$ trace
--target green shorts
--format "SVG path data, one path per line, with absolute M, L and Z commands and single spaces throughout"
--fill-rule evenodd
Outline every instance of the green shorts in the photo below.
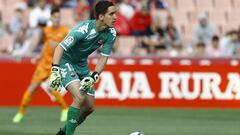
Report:
M 60 66 L 61 70 L 61 74 L 62 82 L 63 86 L 67 89 L 67 86 L 73 82 L 82 80 L 85 77 L 90 76 L 90 71 L 87 66 L 83 68 L 82 66 L 77 66 L 79 65 L 74 64 L 69 61 L 62 59 Z M 94 87 L 89 88 L 87 91 L 86 91 L 88 95 L 94 96 Z

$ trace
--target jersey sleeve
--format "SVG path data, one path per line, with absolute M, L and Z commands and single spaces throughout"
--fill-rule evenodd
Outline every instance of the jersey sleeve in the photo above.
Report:
M 110 37 L 109 35 L 106 41 L 103 46 L 101 53 L 101 55 L 105 56 L 109 56 L 111 54 L 113 46 L 115 42 L 116 38 L 116 32 L 114 28 L 110 28 Z
M 79 25 L 71 30 L 67 35 L 60 43 L 60 44 L 64 49 L 66 51 L 73 46 L 79 43 L 80 39 L 81 40 L 87 35 L 88 31 L 88 22 L 87 24 L 83 23 Z

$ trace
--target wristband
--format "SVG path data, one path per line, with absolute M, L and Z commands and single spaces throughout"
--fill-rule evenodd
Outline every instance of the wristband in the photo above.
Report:
M 52 66 L 51 71 L 56 72 L 60 71 L 59 70 L 59 66 L 61 65 L 56 64 L 52 64 Z
M 99 75 L 99 73 L 95 71 L 91 74 L 91 76 L 94 80 L 95 82 L 98 81 Z

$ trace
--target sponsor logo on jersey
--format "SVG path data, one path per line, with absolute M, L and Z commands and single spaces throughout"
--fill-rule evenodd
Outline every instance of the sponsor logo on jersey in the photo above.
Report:
M 77 32 L 82 32 L 80 33 L 84 34 L 88 32 L 88 27 L 89 23 L 86 24 L 78 28 Z
M 68 37 L 68 38 L 64 40 L 64 42 L 68 47 L 74 40 L 75 39 L 71 36 Z
M 87 40 L 95 38 L 97 35 L 97 33 L 95 29 L 92 29 L 88 35 L 87 35 L 85 39 L 87 39 Z
M 109 27 L 110 31 L 114 37 L 116 37 L 117 33 L 115 29 L 114 28 L 110 28 Z

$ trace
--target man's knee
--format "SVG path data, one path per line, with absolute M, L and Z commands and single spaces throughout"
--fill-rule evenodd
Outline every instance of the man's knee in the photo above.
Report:
M 77 96 L 79 95 L 73 97 L 73 102 L 76 104 L 81 105 L 83 102 L 85 97 L 83 96 Z
M 94 107 L 89 107 L 88 110 L 88 114 L 90 114 L 94 112 Z
M 94 110 L 94 107 L 87 107 L 87 108 L 83 110 L 83 115 L 86 116 L 90 115 Z

